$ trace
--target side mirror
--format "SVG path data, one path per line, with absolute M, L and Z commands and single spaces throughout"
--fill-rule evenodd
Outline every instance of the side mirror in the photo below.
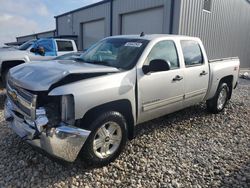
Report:
M 169 71 L 171 67 L 171 65 L 169 61 L 167 61 L 160 59 L 154 59 L 156 60 L 151 60 L 149 64 L 150 65 L 146 65 L 142 67 L 142 69 L 145 75 L 146 74 L 147 74 L 151 72 L 156 72 Z

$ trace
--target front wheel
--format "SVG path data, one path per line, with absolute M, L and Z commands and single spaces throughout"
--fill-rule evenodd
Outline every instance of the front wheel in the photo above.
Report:
M 127 127 L 125 119 L 120 113 L 116 112 L 106 112 L 99 116 L 90 126 L 91 133 L 85 144 L 81 153 L 81 156 L 86 163 L 92 166 L 100 167 L 108 164 L 116 159 L 125 147 L 127 140 Z
M 224 109 L 229 98 L 229 89 L 227 84 L 225 83 L 221 83 L 223 84 L 220 84 L 217 90 L 216 94 L 214 98 L 207 101 L 207 107 L 210 112 L 214 113 L 218 113 L 222 111 L 224 110 L 222 109 Z

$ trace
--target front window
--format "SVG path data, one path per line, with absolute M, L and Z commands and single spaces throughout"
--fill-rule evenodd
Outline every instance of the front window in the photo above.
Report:
M 117 38 L 108 38 L 110 39 L 105 39 L 99 42 L 94 45 L 83 54 L 79 59 L 87 63 L 98 64 L 100 64 L 128 70 L 135 66 L 136 63 L 145 48 L 148 43 L 148 41 L 147 40 L 139 39 Z
M 165 61 L 170 63 L 170 70 L 179 68 L 179 61 L 177 52 L 176 47 L 174 41 L 167 40 L 165 41 L 161 41 L 156 44 L 152 49 L 147 58 L 145 63 L 143 64 L 148 65 L 149 65 L 150 61 L 157 59 L 165 60 Z

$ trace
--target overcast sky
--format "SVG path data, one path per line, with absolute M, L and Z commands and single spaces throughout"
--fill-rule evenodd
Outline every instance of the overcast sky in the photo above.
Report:
M 102 0 L 0 0 L 0 46 L 7 42 L 11 42 L 16 41 L 16 37 L 19 36 L 31 34 L 33 33 L 46 31 L 55 29 L 55 21 L 54 16 L 76 9 L 85 6 L 89 4 L 95 3 Z

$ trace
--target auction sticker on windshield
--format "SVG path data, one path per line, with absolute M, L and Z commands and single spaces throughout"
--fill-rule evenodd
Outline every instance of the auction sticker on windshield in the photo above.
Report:
M 127 47 L 137 47 L 138 48 L 142 46 L 142 43 L 134 42 L 128 42 L 124 45 Z

